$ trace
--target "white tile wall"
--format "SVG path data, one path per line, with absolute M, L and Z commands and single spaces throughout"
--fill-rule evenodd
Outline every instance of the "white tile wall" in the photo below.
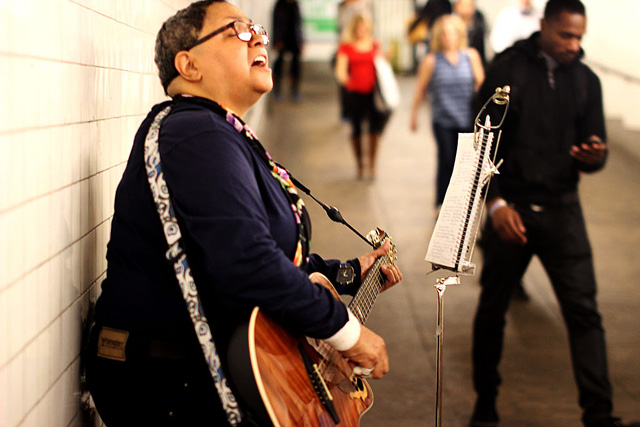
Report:
M 81 329 L 91 300 L 95 300 L 106 268 L 105 252 L 108 239 L 115 189 L 122 173 L 137 126 L 152 104 L 164 99 L 153 60 L 155 34 L 163 21 L 177 10 L 189 4 L 188 0 L 0 0 L 0 75 L 6 83 L 0 105 L 0 425 L 4 427 L 23 426 L 83 426 L 80 399 L 79 360 Z
M 405 35 L 406 33 L 407 24 L 411 19 L 414 13 L 413 0 L 378 0 L 373 3 L 375 29 L 375 35 L 381 42 L 386 52 L 393 52 L 393 61 L 395 66 L 402 70 L 410 70 L 414 62 L 411 55 L 411 47 Z
M 116 186 L 123 171 L 135 130 L 151 105 L 164 98 L 156 76 L 153 53 L 155 35 L 162 22 L 176 10 L 188 5 L 191 0 L 0 0 L 0 75 L 5 84 L 0 105 L 0 426 L 81 426 L 79 366 L 80 331 L 91 299 L 95 299 L 106 268 L 105 254 Z M 269 25 L 271 1 L 235 0 L 256 21 Z M 381 0 L 381 7 L 394 2 Z

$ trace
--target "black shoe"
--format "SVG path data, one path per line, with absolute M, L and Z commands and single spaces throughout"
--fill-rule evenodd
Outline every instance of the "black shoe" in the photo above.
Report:
M 620 418 L 614 417 L 610 417 L 608 418 L 597 422 L 585 423 L 585 427 L 640 427 L 640 422 L 623 423 Z
M 497 412 L 495 399 L 483 399 L 479 398 L 476 402 L 473 414 L 471 418 L 469 426 L 472 427 L 498 427 L 499 418 Z
M 623 423 L 620 418 L 611 417 L 610 422 L 610 427 L 640 427 L 640 422 L 636 422 L 636 421 L 629 423 Z

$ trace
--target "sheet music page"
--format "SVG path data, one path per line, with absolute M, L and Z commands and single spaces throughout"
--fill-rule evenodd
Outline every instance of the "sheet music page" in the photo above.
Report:
M 478 168 L 479 154 L 474 148 L 474 133 L 461 133 L 458 138 L 458 145 L 454 167 L 450 181 L 428 248 L 425 260 L 444 267 L 455 268 L 456 260 L 458 254 L 465 221 L 472 213 L 469 207 L 469 196 L 473 186 L 473 181 Z

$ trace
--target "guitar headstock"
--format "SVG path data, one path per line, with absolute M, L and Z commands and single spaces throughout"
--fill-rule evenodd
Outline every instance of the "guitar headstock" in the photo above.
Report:
M 366 236 L 369 241 L 375 248 L 379 248 L 384 242 L 387 238 L 390 242 L 390 247 L 389 251 L 386 256 L 388 257 L 390 263 L 393 264 L 397 258 L 397 254 L 396 245 L 392 241 L 390 236 L 383 230 L 379 228 L 370 231 Z

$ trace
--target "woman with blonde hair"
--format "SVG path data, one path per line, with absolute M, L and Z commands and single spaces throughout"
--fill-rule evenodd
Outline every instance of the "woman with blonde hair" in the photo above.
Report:
M 357 165 L 357 175 L 359 179 L 363 177 L 365 168 L 362 146 L 362 121 L 368 121 L 369 142 L 368 158 L 369 178 L 375 178 L 375 164 L 379 138 L 389 118 L 389 114 L 378 110 L 374 103 L 374 92 L 377 82 L 374 61 L 375 57 L 380 54 L 380 43 L 373 38 L 372 31 L 372 21 L 368 13 L 361 13 L 353 17 L 343 32 L 341 44 L 338 49 L 335 70 L 337 81 L 346 88 L 345 100 L 346 114 L 352 126 L 351 142 L 355 154 Z
M 484 80 L 484 72 L 480 56 L 476 50 L 468 47 L 466 28 L 462 20 L 457 15 L 444 15 L 434 23 L 430 51 L 422 61 L 419 68 L 411 114 L 410 128 L 415 132 L 418 128 L 418 120 L 417 116 L 420 105 L 427 91 L 431 93 L 431 106 L 432 126 L 438 149 L 438 161 L 436 209 L 442 204 L 453 168 L 456 154 L 458 133 L 471 131 L 472 121 L 471 103 L 474 94 Z

